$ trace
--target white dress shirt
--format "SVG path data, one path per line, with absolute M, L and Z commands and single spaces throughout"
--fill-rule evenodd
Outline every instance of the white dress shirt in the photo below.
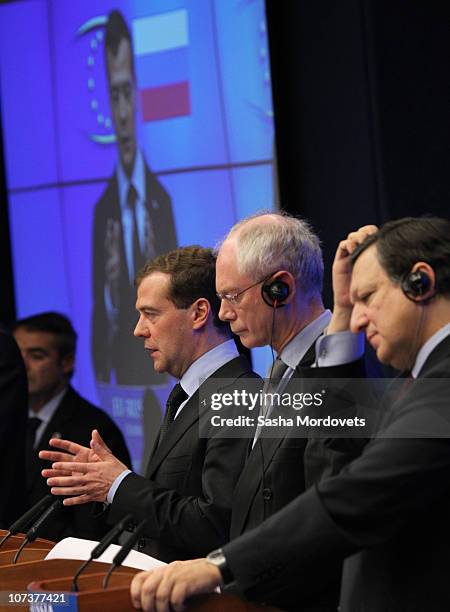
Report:
M 39 418 L 42 422 L 36 430 L 35 436 L 34 447 L 35 449 L 37 447 L 46 428 L 63 398 L 68 388 L 66 387 L 62 390 L 42 407 L 37 413 L 30 408 L 28 409 L 28 418 Z

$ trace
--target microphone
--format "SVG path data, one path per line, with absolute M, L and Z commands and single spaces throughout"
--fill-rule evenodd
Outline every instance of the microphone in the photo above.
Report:
M 119 566 L 120 566 L 135 544 L 141 535 L 145 528 L 147 524 L 147 519 L 143 519 L 138 525 L 134 532 L 132 532 L 114 558 L 111 566 L 108 572 L 105 576 L 103 582 L 103 588 L 107 590 L 108 583 L 111 575 L 114 570 Z
M 30 526 L 39 514 L 51 504 L 54 498 L 50 493 L 37 502 L 24 514 L 10 526 L 7 534 L 0 540 L 0 546 L 12 535 L 14 535 Z
M 23 542 L 20 547 L 17 551 L 15 556 L 13 560 L 14 565 L 17 561 L 19 556 L 24 547 L 29 543 L 35 540 L 43 524 L 47 522 L 48 518 L 63 508 L 63 499 L 57 499 L 41 514 L 28 531 Z
M 89 559 L 84 562 L 78 569 L 73 578 L 71 588 L 72 592 L 78 592 L 78 578 L 90 562 L 99 557 L 109 546 L 125 529 L 128 523 L 133 520 L 133 515 L 129 513 L 115 526 L 108 532 L 91 552 Z

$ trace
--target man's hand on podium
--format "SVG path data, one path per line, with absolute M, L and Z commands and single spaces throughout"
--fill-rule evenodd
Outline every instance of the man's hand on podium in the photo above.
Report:
M 110 488 L 114 481 L 128 467 L 113 455 L 102 439 L 97 430 L 93 430 L 89 449 L 71 441 L 59 439 L 50 439 L 50 445 L 67 452 L 49 451 L 40 451 L 39 458 L 54 461 L 51 469 L 44 469 L 41 473 L 46 479 L 53 495 L 67 496 L 63 503 L 67 506 L 78 505 L 94 501 L 105 502 Z
M 139 573 L 134 576 L 131 586 L 131 597 L 133 606 L 137 609 L 141 609 L 145 611 L 167 611 L 172 610 L 179 611 L 184 609 L 184 603 L 187 598 L 197 594 L 214 592 L 222 583 L 220 570 L 214 565 L 204 559 L 185 561 L 176 561 L 164 567 Z

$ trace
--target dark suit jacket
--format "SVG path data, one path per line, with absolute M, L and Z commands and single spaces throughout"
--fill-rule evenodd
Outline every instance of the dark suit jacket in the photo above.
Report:
M 22 485 L 25 480 L 25 435 L 28 411 L 27 404 L 27 380 L 24 364 L 18 347 L 11 335 L 0 327 L 0 463 L 1 467 L 0 478 L 0 528 L 8 528 L 25 510 L 26 504 L 25 489 Z
M 224 547 L 225 555 L 241 589 L 249 596 L 277 603 L 283 596 L 283 591 L 295 585 L 297 592 L 297 609 L 322 589 L 322 574 L 331 565 L 356 552 L 345 564 L 341 600 L 341 612 L 358 612 L 437 611 L 450 609 L 449 575 L 450 571 L 450 445 L 448 437 L 448 400 L 450 393 L 450 338 L 446 338 L 429 356 L 418 379 L 394 405 L 390 421 L 378 437 L 368 443 L 360 457 L 347 466 L 336 477 L 328 478 L 298 497 L 257 529 L 251 531 Z M 435 378 L 433 390 L 421 386 L 421 379 Z M 422 437 L 439 434 L 446 423 L 445 438 Z M 411 438 L 401 437 L 407 431 Z
M 117 179 L 115 172 L 95 208 L 93 239 L 93 291 L 92 346 L 93 362 L 97 380 L 109 382 L 112 368 L 115 370 L 116 380 L 119 384 L 142 385 L 154 382 L 164 382 L 164 378 L 156 373 L 141 344 L 132 334 L 137 321 L 137 314 L 135 309 L 136 291 L 130 282 L 125 253 Z M 177 241 L 170 197 L 156 177 L 145 164 L 146 190 L 146 205 L 154 236 L 156 254 L 162 254 L 176 247 Z M 118 303 L 118 317 L 116 329 L 110 324 L 105 305 L 105 240 L 108 223 L 118 223 L 120 227 L 120 270 L 117 297 Z
M 199 438 L 199 400 L 200 389 L 189 400 L 171 426 L 165 437 L 150 459 L 145 478 L 134 474 L 128 475 L 119 486 L 110 509 L 109 522 L 117 522 L 128 512 L 134 512 L 137 523 L 145 518 L 149 521 L 145 540 L 140 543 L 139 549 L 164 561 L 191 558 L 201 556 L 229 540 L 229 530 L 233 490 L 244 463 L 248 443 L 247 439 Z M 212 386 L 216 387 L 215 392 L 232 392 L 233 388 L 245 387 L 245 378 L 255 378 L 245 357 L 239 356 L 223 366 L 208 379 L 208 396 Z M 201 414 L 211 412 L 207 404 L 200 409 Z
M 290 428 L 286 426 L 285 435 L 274 438 L 260 437 L 249 455 L 235 491 L 232 514 L 231 533 L 232 538 L 260 524 L 263 520 L 283 507 L 312 484 L 319 482 L 324 477 L 336 474 L 348 463 L 360 454 L 365 442 L 346 439 L 292 437 Z M 298 367 L 284 393 L 293 393 L 300 388 L 302 379 L 318 377 L 323 378 L 350 378 L 360 376 L 363 369 L 361 361 L 337 367 L 312 368 L 307 365 L 313 362 L 310 358 L 315 352 L 312 346 Z
M 336 474 L 348 463 L 360 454 L 362 445 L 346 439 L 336 440 L 292 437 L 290 428 L 286 426 L 284 437 L 271 438 L 260 437 L 251 451 L 234 492 L 230 535 L 232 539 L 259 525 L 267 518 L 285 506 L 312 484 L 319 481 L 324 475 Z M 303 358 L 286 389 L 286 393 L 297 391 L 302 379 L 315 377 L 330 378 L 349 378 L 360 374 L 361 363 L 357 362 L 344 366 L 324 368 L 310 368 L 315 359 L 314 343 Z M 320 600 L 315 603 L 325 606 L 337 604 L 340 580 L 340 567 L 336 566 L 336 571 L 331 573 L 324 585 Z M 286 591 L 282 602 L 277 602 L 285 607 L 296 604 L 297 597 L 295 588 L 290 592 Z
M 41 474 L 41 470 L 48 466 L 48 462 L 39 459 L 38 454 L 40 450 L 52 449 L 48 444 L 49 439 L 56 433 L 59 437 L 73 441 L 85 446 L 89 446 L 92 429 L 97 428 L 114 455 L 130 467 L 130 457 L 121 431 L 104 411 L 94 406 L 80 396 L 73 388 L 69 387 L 67 391 L 40 439 L 35 455 L 35 461 L 31 472 L 28 476 L 28 482 L 27 487 L 30 506 L 49 493 L 49 488 Z M 84 506 L 66 508 L 42 530 L 42 536 L 55 541 L 70 536 L 92 539 L 100 539 L 107 528 L 106 522 L 103 517 L 95 517 L 91 503 Z

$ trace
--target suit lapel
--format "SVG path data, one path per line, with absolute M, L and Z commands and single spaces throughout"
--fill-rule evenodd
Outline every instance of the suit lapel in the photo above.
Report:
M 28 481 L 32 487 L 37 478 L 41 478 L 40 471 L 46 467 L 46 463 L 38 457 L 39 450 L 46 450 L 50 449 L 48 442 L 50 438 L 64 430 L 65 423 L 72 418 L 74 408 L 73 406 L 72 399 L 74 392 L 69 386 L 60 403 L 44 431 L 34 452 Z
M 448 336 L 438 344 L 430 354 L 426 360 L 419 374 L 420 378 L 427 375 L 427 372 L 443 361 L 444 359 L 450 355 L 450 336 Z
M 150 460 L 146 470 L 146 477 L 150 479 L 163 461 L 189 428 L 195 424 L 199 420 L 198 401 L 198 391 L 191 396 L 182 409 L 180 413 L 170 426 L 161 444 L 158 447 L 160 434 L 159 432 L 156 442 L 155 440 L 154 452 Z
M 134 296 L 131 290 L 131 286 L 126 256 L 124 234 L 124 229 L 122 221 L 122 214 L 120 202 L 120 196 L 118 184 L 117 168 L 116 170 L 113 183 L 114 196 L 110 198 L 110 207 L 106 219 L 106 224 L 118 224 L 120 237 L 119 238 L 119 264 L 120 268 L 119 277 L 119 283 L 120 299 L 130 294 Z
M 199 399 L 203 384 L 208 383 L 208 391 L 210 390 L 210 386 L 216 384 L 214 391 L 219 390 L 227 381 L 222 379 L 234 379 L 239 376 L 242 376 L 251 372 L 247 359 L 243 356 L 239 356 L 225 364 L 210 376 L 189 399 L 179 414 L 170 427 L 161 444 L 158 447 L 159 439 L 159 433 L 156 439 L 153 452 L 145 472 L 145 476 L 150 479 L 163 461 L 189 428 L 198 423 L 200 414 L 205 412 L 210 408 L 209 404 L 200 407 Z
M 233 495 L 235 502 L 233 505 L 232 522 L 231 530 L 234 535 L 242 533 L 251 507 L 262 481 L 263 473 L 267 468 L 272 460 L 273 456 L 283 441 L 284 437 L 274 438 L 259 437 L 248 457 L 242 475 L 237 484 Z
M 243 473 L 237 484 L 234 495 L 235 499 L 232 518 L 232 534 L 242 533 L 251 507 L 262 481 L 263 473 L 269 466 L 277 450 L 288 435 L 291 428 L 287 427 L 284 428 L 283 434 L 276 438 L 260 437 L 251 451 L 248 457 Z M 315 360 L 315 340 L 301 360 L 293 374 L 292 378 L 302 378 Z M 284 391 L 288 393 L 290 381 Z

